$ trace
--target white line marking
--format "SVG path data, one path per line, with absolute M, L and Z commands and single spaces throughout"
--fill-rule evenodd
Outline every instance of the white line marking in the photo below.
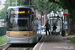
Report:
M 41 43 L 41 40 L 45 37 L 43 36 L 39 42 L 34 46 L 33 50 L 35 50 L 39 43 L 40 41 Z
M 44 40 L 39 49 L 40 50 L 41 50 L 42 47 L 47 37 L 47 35 Z

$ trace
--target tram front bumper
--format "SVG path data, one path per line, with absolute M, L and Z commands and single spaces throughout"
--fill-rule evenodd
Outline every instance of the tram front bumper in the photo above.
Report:
M 36 37 L 35 36 L 27 37 L 20 38 L 10 37 L 6 36 L 7 40 L 7 43 L 35 43 L 36 41 Z

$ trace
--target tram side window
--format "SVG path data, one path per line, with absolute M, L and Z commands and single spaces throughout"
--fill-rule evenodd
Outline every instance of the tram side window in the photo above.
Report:
M 33 22 L 31 20 L 30 24 L 30 28 L 28 29 L 32 30 L 33 28 Z

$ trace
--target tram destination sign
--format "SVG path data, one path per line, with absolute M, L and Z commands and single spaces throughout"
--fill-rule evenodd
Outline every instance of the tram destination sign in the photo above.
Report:
M 28 12 L 24 11 L 18 11 L 19 14 L 23 14 L 28 13 L 29 15 L 29 10 Z
M 29 14 L 29 10 L 27 11 L 15 11 L 14 13 L 13 9 L 11 12 L 11 14 L 14 14 L 16 12 L 16 13 L 21 14 Z
M 11 10 L 11 14 L 30 14 L 30 10 L 26 8 L 21 8 L 17 11 L 15 10 Z

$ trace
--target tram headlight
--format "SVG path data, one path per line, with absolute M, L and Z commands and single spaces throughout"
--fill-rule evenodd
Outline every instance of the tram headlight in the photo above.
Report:
M 33 34 L 33 31 L 30 31 L 30 36 L 34 35 Z
M 33 31 L 30 31 L 30 33 L 33 33 Z
M 11 10 L 11 14 L 14 14 L 14 10 Z
M 9 31 L 6 31 L 6 35 L 9 36 Z

